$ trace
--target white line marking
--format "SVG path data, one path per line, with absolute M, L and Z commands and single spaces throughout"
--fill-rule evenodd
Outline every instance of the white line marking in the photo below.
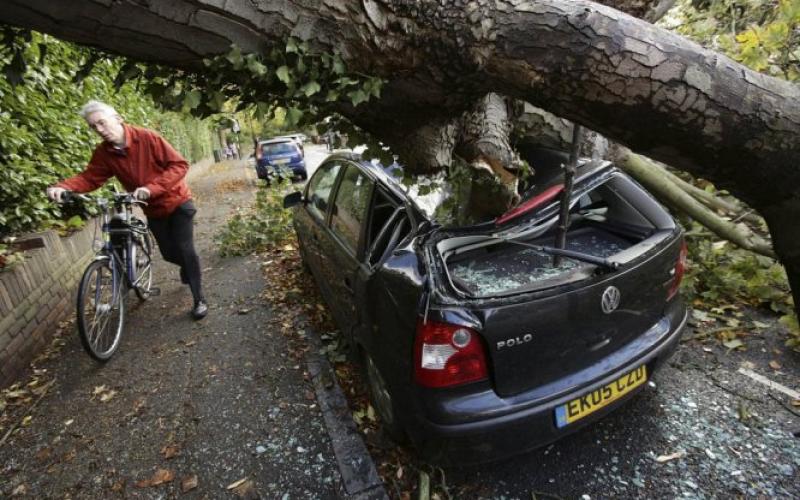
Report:
M 738 372 L 749 377 L 754 380 L 770 388 L 781 392 L 796 400 L 800 400 L 800 393 L 787 387 L 782 385 L 746 368 L 739 367 Z

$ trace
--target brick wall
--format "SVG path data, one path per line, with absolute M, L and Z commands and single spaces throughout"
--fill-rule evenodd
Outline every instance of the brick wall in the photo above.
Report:
M 89 222 L 83 230 L 62 238 L 52 231 L 24 236 L 19 241 L 42 247 L 24 251 L 25 260 L 0 273 L 0 389 L 13 383 L 30 362 L 48 343 L 59 322 L 69 317 L 75 311 L 75 296 L 78 283 L 84 269 L 93 254 L 91 249 L 95 227 L 94 222 Z

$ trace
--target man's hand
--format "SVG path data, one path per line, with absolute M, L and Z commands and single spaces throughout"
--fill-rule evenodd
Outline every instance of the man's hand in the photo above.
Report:
M 57 187 L 48 187 L 46 192 L 48 197 L 53 201 L 58 203 L 62 203 L 64 194 L 67 191 L 63 188 Z
M 151 193 L 149 189 L 144 187 L 140 187 L 135 190 L 133 194 L 134 198 L 139 199 L 137 200 L 145 201 L 149 199 L 151 195 Z

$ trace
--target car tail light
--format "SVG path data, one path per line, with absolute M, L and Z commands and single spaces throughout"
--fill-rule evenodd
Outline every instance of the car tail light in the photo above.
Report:
M 414 351 L 415 361 L 415 377 L 418 384 L 428 387 L 449 387 L 488 378 L 485 350 L 476 332 L 463 326 L 429 321 L 425 322 L 419 321 L 417 328 Z
M 679 291 L 680 285 L 687 268 L 687 263 L 688 249 L 685 240 L 682 240 L 679 255 L 673 271 L 673 280 L 668 291 L 667 300 L 671 300 Z

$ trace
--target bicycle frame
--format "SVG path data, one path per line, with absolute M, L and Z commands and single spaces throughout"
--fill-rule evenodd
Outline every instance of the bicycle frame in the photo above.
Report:
M 135 200 L 130 193 L 124 193 L 120 195 L 116 195 L 113 203 L 106 199 L 102 198 L 97 199 L 97 205 L 102 209 L 102 219 L 101 228 L 103 245 L 96 255 L 94 260 L 112 260 L 115 265 L 111 265 L 113 293 L 117 295 L 119 288 L 119 282 L 123 279 L 127 289 L 137 286 L 134 267 L 136 258 L 134 254 L 135 248 L 133 235 L 138 234 L 146 238 L 147 230 L 147 225 L 136 226 L 131 223 L 137 219 L 132 214 L 131 206 L 136 203 L 142 203 Z M 114 243 L 112 235 L 124 235 L 124 256 L 120 254 Z M 122 214 L 120 219 L 126 225 L 122 228 L 114 228 L 111 223 L 114 214 Z M 124 270 L 121 276 L 120 270 Z M 116 296 L 112 297 L 116 300 Z

